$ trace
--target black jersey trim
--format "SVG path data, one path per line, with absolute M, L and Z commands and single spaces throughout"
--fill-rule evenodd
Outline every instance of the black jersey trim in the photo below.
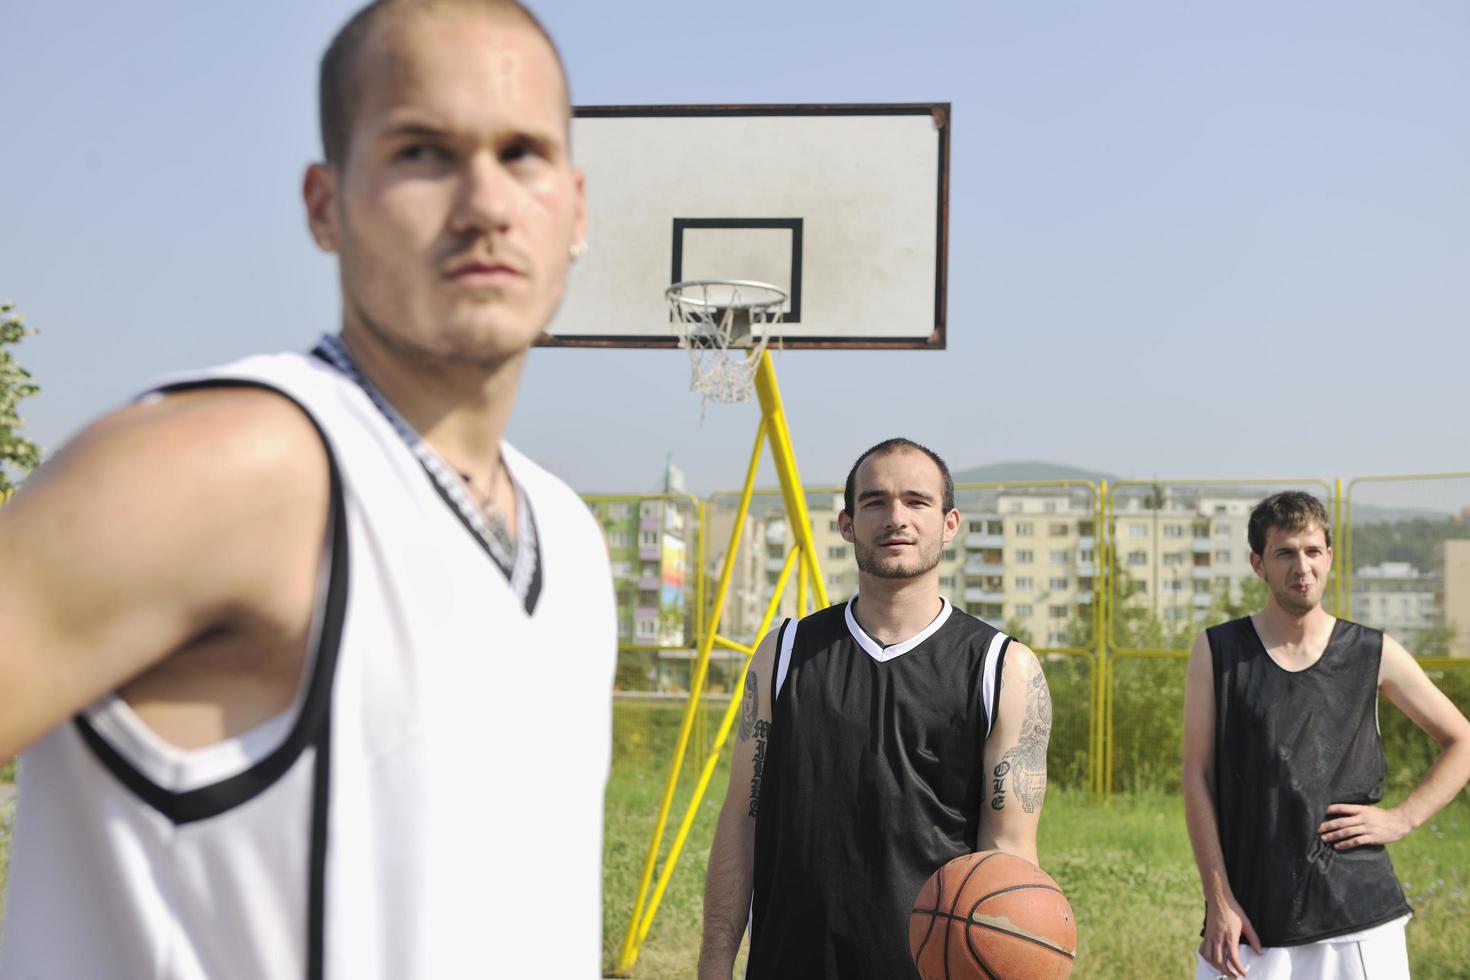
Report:
M 348 599 L 348 542 L 344 489 L 331 443 L 314 417 L 298 400 L 275 386 L 251 380 L 223 378 L 168 385 L 157 390 L 163 394 L 214 388 L 256 388 L 280 394 L 304 413 L 320 437 L 327 455 L 330 476 L 329 533 L 330 561 L 327 586 L 320 610 L 320 631 L 301 708 L 285 740 L 261 760 L 237 775 L 181 793 L 157 785 L 124 757 L 80 714 L 73 719 L 76 729 L 99 762 L 134 795 L 178 826 L 215 817 L 258 796 L 288 772 L 306 748 L 315 744 L 323 752 L 328 744 L 324 733 L 330 725 L 331 694 Z M 315 760 L 318 783 L 325 778 L 326 760 L 320 753 Z

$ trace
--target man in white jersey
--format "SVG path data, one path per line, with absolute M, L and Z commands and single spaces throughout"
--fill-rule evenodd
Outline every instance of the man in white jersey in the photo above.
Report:
M 512 0 L 378 0 L 344 26 L 322 60 L 320 103 L 325 161 L 308 168 L 303 191 L 311 234 L 339 259 L 343 322 L 309 354 L 268 355 L 168 380 L 139 401 L 97 421 L 37 473 L 0 516 L 0 759 L 24 750 L 0 966 L 8 977 L 262 977 L 597 976 L 600 971 L 600 841 L 616 626 L 606 556 L 595 521 L 573 493 L 502 440 L 527 354 L 560 300 L 571 259 L 584 248 L 583 178 L 570 161 L 568 89 L 556 49 L 532 15 Z
M 1411 912 L 1384 848 L 1422 824 L 1457 794 L 1470 776 L 1470 724 L 1400 643 L 1380 631 L 1329 615 L 1320 605 L 1332 562 L 1331 527 L 1324 505 L 1309 493 L 1287 491 L 1268 497 L 1253 510 L 1248 529 L 1252 568 L 1270 589 L 1266 606 L 1255 614 L 1210 628 L 1195 640 L 1188 667 L 1183 738 L 1183 788 L 1187 823 L 1207 907 L 1196 973 L 1198 980 L 1249 976 L 1254 980 L 1401 980 L 1409 975 L 1404 926 Z M 1386 768 L 1378 730 L 1378 696 L 1380 691 L 1444 749 L 1415 789 L 1394 807 L 1382 806 Z

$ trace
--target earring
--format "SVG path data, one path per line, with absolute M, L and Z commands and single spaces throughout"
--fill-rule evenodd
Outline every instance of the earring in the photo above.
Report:
M 589 247 L 585 239 L 572 244 L 569 249 L 570 257 L 574 260 L 578 259 L 583 256 L 588 252 Z

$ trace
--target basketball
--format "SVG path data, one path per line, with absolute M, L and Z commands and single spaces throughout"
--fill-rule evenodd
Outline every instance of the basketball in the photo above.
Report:
M 1069 975 L 1076 959 L 1076 926 L 1070 905 L 1053 879 L 1042 869 L 1019 857 L 997 851 L 969 853 L 948 862 L 928 879 L 914 902 L 909 925 L 909 946 L 920 976 L 926 980 L 1061 980 Z

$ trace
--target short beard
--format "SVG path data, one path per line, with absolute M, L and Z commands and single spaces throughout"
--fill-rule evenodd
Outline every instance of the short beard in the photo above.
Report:
M 930 556 L 919 552 L 916 556 L 918 568 L 906 568 L 897 564 L 885 565 L 882 560 L 875 557 L 873 548 L 854 542 L 856 562 L 860 571 L 877 578 L 892 580 L 915 578 L 926 574 L 938 566 L 941 556 L 941 548 L 936 548 Z

